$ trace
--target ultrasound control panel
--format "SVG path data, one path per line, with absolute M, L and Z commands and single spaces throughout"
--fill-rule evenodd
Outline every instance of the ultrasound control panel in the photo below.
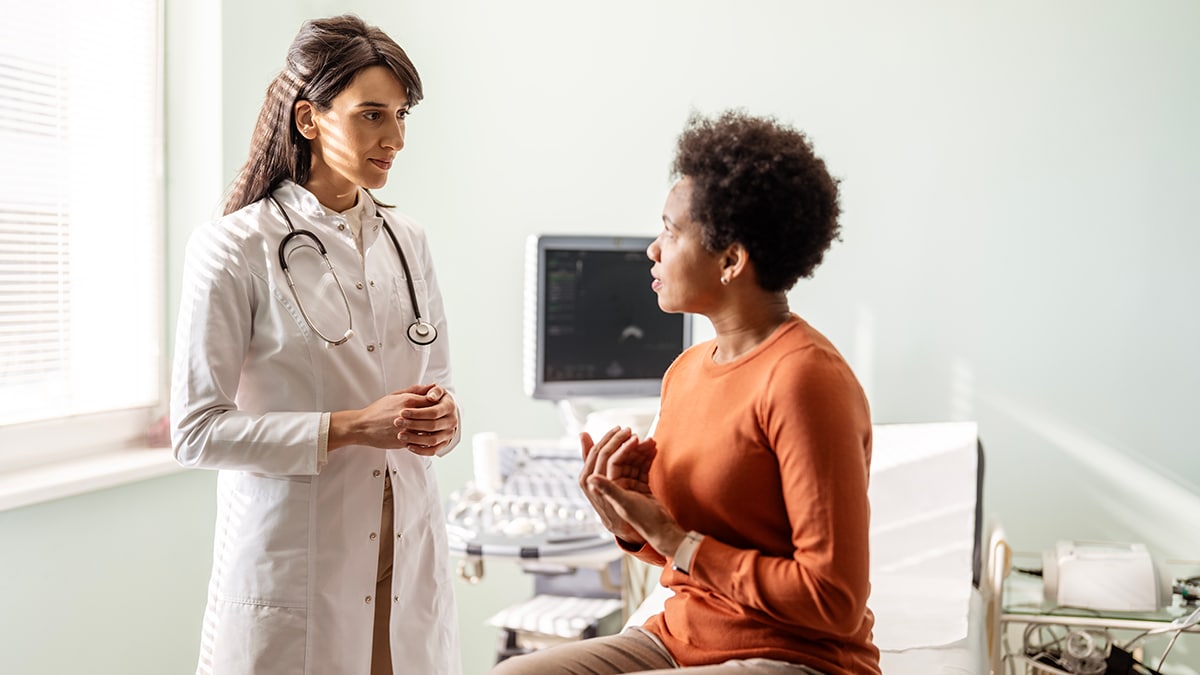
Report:
M 613 539 L 577 484 L 583 463 L 578 446 L 546 441 L 506 441 L 477 438 L 474 445 L 476 474 L 474 481 L 450 495 L 446 510 L 447 527 L 451 548 L 473 555 L 493 555 L 526 558 L 546 557 L 612 545 Z

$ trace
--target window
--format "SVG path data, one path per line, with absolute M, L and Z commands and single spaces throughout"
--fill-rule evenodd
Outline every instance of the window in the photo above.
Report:
M 162 149 L 159 0 L 39 0 L 7 4 L 0 30 L 0 254 L 0 456 L 17 451 L 36 454 L 57 447 L 118 442 L 140 435 L 163 394 L 163 316 Z

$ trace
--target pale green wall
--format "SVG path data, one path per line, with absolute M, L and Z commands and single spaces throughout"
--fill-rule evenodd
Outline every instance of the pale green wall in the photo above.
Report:
M 1004 522 L 1018 549 L 1038 551 L 1060 538 L 1143 540 L 1168 557 L 1200 558 L 1200 460 L 1186 425 L 1200 389 L 1200 321 L 1197 316 L 1200 182 L 1200 3 L 1177 1 L 1072 0 L 993 3 L 623 0 L 604 3 L 443 1 L 397 3 L 266 0 L 187 9 L 201 16 L 173 32 L 190 74 L 172 83 L 186 104 L 171 160 L 171 316 L 175 315 L 179 246 L 193 226 L 210 214 L 243 155 L 265 87 L 303 18 L 355 10 L 404 44 L 425 78 L 427 98 L 410 118 L 408 144 L 383 195 L 428 226 L 452 323 L 456 377 L 467 434 L 490 429 L 509 436 L 558 434 L 553 408 L 524 398 L 520 387 L 522 246 L 533 232 L 656 232 L 673 140 L 692 107 L 706 113 L 736 105 L 804 127 L 843 185 L 844 235 L 814 279 L 792 291 L 793 307 L 839 343 L 867 386 L 877 421 L 978 419 L 988 452 L 987 511 Z M 20 550 L 19 582 L 5 578 L 2 644 L 24 664 L 40 663 L 47 627 L 38 620 L 42 598 L 59 598 L 86 573 L 52 555 L 46 536 L 90 544 L 83 561 L 128 560 L 128 571 L 111 577 L 147 599 L 77 592 L 69 604 L 81 623 L 48 633 L 83 654 L 116 654 L 110 624 L 140 624 L 152 604 L 160 613 L 153 626 L 173 636 L 159 642 L 183 668 L 134 667 L 87 672 L 189 672 L 193 659 L 208 559 L 163 568 L 154 552 L 135 545 L 162 515 L 179 555 L 206 558 L 211 536 L 210 479 L 199 472 L 0 514 L 3 551 Z M 529 594 L 528 579 L 493 563 L 483 585 L 458 587 L 467 675 L 480 675 L 491 657 L 494 632 L 480 625 L 492 612 Z M 469 452 L 458 452 L 439 463 L 445 489 L 460 485 L 470 474 Z M 1200 646 L 1184 637 L 1174 649 L 1181 663 L 1195 663 Z M 178 583 L 162 603 L 167 578 Z
M 212 548 L 215 473 L 195 470 L 0 513 L 0 673 L 7 675 L 174 675 L 194 672 Z M 179 261 L 183 242 L 179 221 L 197 222 L 206 217 L 223 184 L 220 166 L 220 110 L 219 7 L 211 4 L 166 0 L 166 162 L 165 172 L 168 263 L 168 314 L 172 330 L 178 295 Z M 119 105 L 119 96 L 104 104 Z
M 427 98 L 410 117 L 408 143 L 385 194 L 429 226 L 454 327 L 456 370 L 470 430 L 518 434 L 553 426 L 553 410 L 520 394 L 522 247 L 525 234 L 548 231 L 656 232 L 673 140 L 690 109 L 710 112 L 736 105 L 803 126 L 843 184 L 845 233 L 815 277 L 791 292 L 793 306 L 841 346 L 867 386 L 878 422 L 976 418 L 989 453 L 988 502 L 1019 546 L 1037 550 L 1058 538 L 1135 538 L 1174 556 L 1200 558 L 1200 506 L 1200 456 L 1185 425 L 1200 392 L 1200 320 L 1197 316 L 1200 180 L 1200 4 L 1188 1 L 1023 0 L 1005 3 L 756 1 L 562 3 L 549 0 L 317 4 L 309 10 L 355 7 L 387 28 L 407 47 L 426 80 Z M 229 127 L 248 124 L 248 110 L 226 106 Z M 465 455 L 447 463 L 466 468 Z
M 211 560 L 215 473 L 194 471 L 0 513 L 0 671 L 6 675 L 166 675 L 193 673 Z

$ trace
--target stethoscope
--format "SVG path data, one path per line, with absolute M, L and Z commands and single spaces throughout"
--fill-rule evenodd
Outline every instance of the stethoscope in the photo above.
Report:
M 327 255 L 326 249 L 318 237 L 312 231 L 295 229 L 284 208 L 271 194 L 269 197 L 283 217 L 289 229 L 289 233 L 282 238 L 278 248 L 280 266 L 285 275 L 293 297 L 302 316 L 308 327 L 330 347 L 341 345 L 348 341 L 353 335 L 353 318 L 347 295 Z M 304 247 L 316 249 L 333 278 L 342 298 L 348 318 L 348 328 L 340 339 L 335 340 L 328 337 L 318 329 L 310 319 L 301 301 L 290 272 L 286 251 L 288 243 L 294 238 L 307 238 L 309 243 L 298 243 L 296 248 Z M 384 219 L 383 227 L 397 251 L 404 273 L 415 316 L 414 322 L 408 326 L 406 333 L 409 340 L 417 345 L 429 345 L 437 339 L 437 328 L 421 317 L 411 272 L 404 253 L 392 229 Z M 379 217 L 378 209 L 374 216 Z

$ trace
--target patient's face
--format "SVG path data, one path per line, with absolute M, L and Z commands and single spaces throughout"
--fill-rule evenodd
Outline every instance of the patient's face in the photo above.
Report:
M 662 216 L 663 229 L 647 249 L 647 255 L 654 263 L 651 272 L 653 279 L 652 288 L 658 295 L 658 305 L 665 312 L 688 312 L 706 315 L 715 309 L 721 294 L 720 277 L 721 273 L 720 256 L 706 249 L 702 243 L 702 231 L 700 225 L 692 220 L 690 214 L 692 187 L 690 180 L 685 177 L 675 184 L 667 197 Z

